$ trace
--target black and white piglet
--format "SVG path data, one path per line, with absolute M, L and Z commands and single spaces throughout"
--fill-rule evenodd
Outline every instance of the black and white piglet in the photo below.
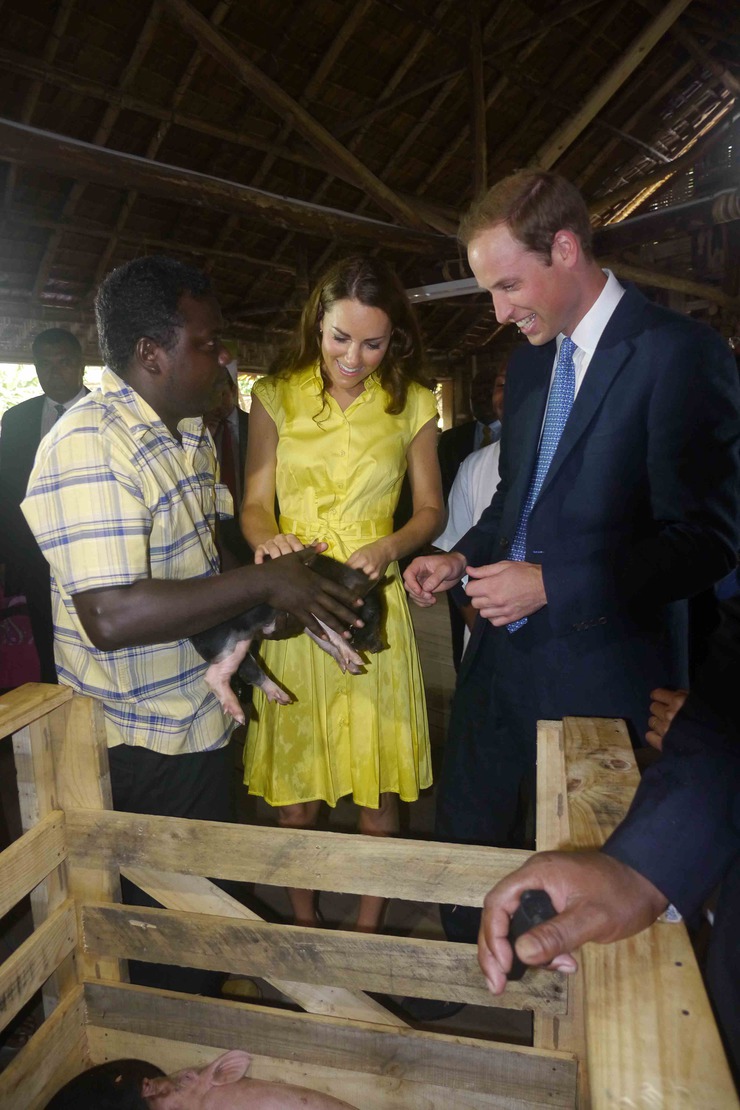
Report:
M 251 648 L 253 641 L 269 637 L 284 638 L 304 631 L 297 620 L 265 603 L 253 607 L 239 615 L 191 637 L 191 641 L 198 652 L 210 664 L 205 676 L 206 684 L 213 690 L 224 710 L 240 723 L 244 724 L 244 712 L 230 684 L 231 676 L 237 673 L 244 682 L 261 688 L 268 700 L 288 704 L 292 698 L 265 674 Z M 333 656 L 342 670 L 354 674 L 360 673 L 364 662 L 358 652 L 378 653 L 384 646 L 380 638 L 381 600 L 378 584 L 363 572 L 322 554 L 315 554 L 308 564 L 318 573 L 357 591 L 365 598 L 357 616 L 364 622 L 361 628 L 352 627 L 349 641 L 321 622 L 330 640 L 324 640 L 305 630 L 322 649 Z

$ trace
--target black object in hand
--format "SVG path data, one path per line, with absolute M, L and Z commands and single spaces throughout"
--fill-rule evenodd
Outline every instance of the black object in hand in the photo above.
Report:
M 513 960 L 512 967 L 507 976 L 508 980 L 520 980 L 529 966 L 523 963 L 516 954 L 515 941 L 525 933 L 534 927 L 557 915 L 549 896 L 545 890 L 527 890 L 522 893 L 519 906 L 511 918 L 508 936 L 513 952 Z

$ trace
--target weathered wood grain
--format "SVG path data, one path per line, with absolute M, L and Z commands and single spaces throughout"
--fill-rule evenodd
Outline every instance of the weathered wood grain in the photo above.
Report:
M 478 966 L 475 946 L 420 939 L 305 928 L 262 922 L 241 922 L 200 914 L 183 915 L 166 910 L 98 904 L 82 907 L 83 944 L 90 953 L 108 955 L 115 953 L 132 959 L 269 977 L 397 995 L 416 995 L 501 1008 L 542 1009 L 550 1013 L 563 1013 L 565 1004 L 561 977 L 545 972 L 531 972 L 526 983 L 513 984 L 506 995 L 495 999 L 486 988 Z
M 0 855 L 0 868 L 3 878 L 0 888 L 0 919 L 49 875 L 51 871 L 66 859 L 65 822 L 63 811 L 53 810 L 20 838 L 12 843 Z
M 118 861 L 122 867 L 138 866 L 268 885 L 305 886 L 320 890 L 400 898 L 414 901 L 445 902 L 479 906 L 490 886 L 528 859 L 530 852 L 357 835 L 349 837 L 330 832 L 252 826 L 90 810 L 69 812 L 67 822 L 70 859 L 101 865 Z
M 693 951 L 683 924 L 656 923 L 648 930 L 615 945 L 585 945 L 581 954 L 587 1001 L 585 1019 L 591 1099 L 595 1110 L 645 1106 L 731 1110 L 739 1104 Z M 564 719 L 564 743 L 568 780 L 568 801 L 572 841 L 580 847 L 599 847 L 625 814 L 639 778 L 625 725 L 621 721 Z
M 180 1041 L 188 1045 L 210 1045 L 224 1050 L 239 1046 L 265 1059 L 290 1059 L 294 1064 L 319 1068 L 337 1068 L 401 1082 L 439 1085 L 457 1092 L 471 1092 L 517 1101 L 499 1103 L 503 1106 L 573 1107 L 575 1063 L 570 1055 L 407 1029 L 399 1030 L 237 1003 L 191 997 L 180 1000 L 173 994 L 124 985 L 89 983 L 85 988 L 90 1024 L 102 1028 Z M 447 1107 L 458 1107 L 453 1095 Z

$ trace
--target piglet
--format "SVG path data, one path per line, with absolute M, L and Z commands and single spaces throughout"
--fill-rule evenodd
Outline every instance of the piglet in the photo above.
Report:
M 297 620 L 267 604 L 260 604 L 193 637 L 190 641 L 209 665 L 204 681 L 216 695 L 224 710 L 241 724 L 245 721 L 244 712 L 230 684 L 231 678 L 236 672 L 245 683 L 260 687 L 268 700 L 288 705 L 291 697 L 264 673 L 257 658 L 250 651 L 253 641 L 264 638 L 282 638 L 300 633 L 302 629 Z M 335 658 L 342 671 L 354 674 L 361 673 L 363 661 L 358 651 L 377 652 L 383 649 L 380 633 L 381 607 L 376 583 L 363 572 L 324 555 L 315 554 L 307 564 L 319 574 L 357 590 L 365 599 L 357 615 L 364 623 L 363 628 L 352 628 L 349 641 L 321 622 L 330 640 L 324 640 L 305 630 L 320 647 Z
M 149 1078 L 142 1081 L 141 1094 L 149 1110 L 358 1110 L 345 1102 L 326 1094 L 303 1087 L 245 1078 L 252 1058 L 246 1051 L 232 1050 L 200 1069 L 187 1069 L 163 1078 Z

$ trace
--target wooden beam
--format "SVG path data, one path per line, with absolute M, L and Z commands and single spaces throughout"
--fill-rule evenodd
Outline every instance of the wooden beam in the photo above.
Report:
M 152 247 L 167 253 L 179 255 L 184 254 L 204 258 L 219 258 L 247 263 L 262 270 L 266 269 L 295 276 L 297 266 L 267 258 L 260 258 L 235 250 L 216 249 L 209 246 L 199 246 L 155 238 L 145 233 L 129 232 L 81 220 L 64 219 L 56 220 L 24 214 L 14 210 L 0 217 L 0 223 L 23 224 L 31 226 L 48 228 L 60 232 L 95 238 L 109 239 L 113 236 L 120 241 L 134 244 L 144 253 L 149 253 Z
M 590 94 L 581 109 L 570 119 L 540 148 L 530 164 L 547 169 L 552 167 L 654 47 L 692 0 L 669 0 L 668 4 L 648 25 Z
M 616 275 L 639 284 L 678 292 L 691 297 L 702 299 L 729 309 L 740 309 L 740 298 L 731 296 L 718 287 L 709 285 L 625 262 L 617 258 L 600 260 L 604 266 L 614 271 Z
M 740 219 L 740 189 L 727 189 L 720 193 L 655 210 L 595 229 L 593 238 L 594 250 L 597 255 L 623 251 L 648 242 L 663 241 L 680 236 L 684 236 L 720 224 L 734 222 Z
M 82 987 L 75 986 L 21 1052 L 17 1054 L 0 1074 L 0 1106 L 9 1109 L 42 1110 L 59 1088 L 80 1072 L 91 1066 L 87 1043 L 85 1025 L 86 1015 Z
M 68 899 L 53 912 L 0 966 L 0 1029 L 4 1029 L 57 969 L 73 952 L 77 943 L 77 918 L 75 906 L 72 900 Z
M 740 83 L 728 68 L 714 58 L 698 41 L 691 33 L 679 25 L 675 25 L 670 32 L 703 68 L 708 69 L 715 79 L 722 83 L 731 96 L 737 97 L 740 92 Z
M 474 197 L 480 196 L 486 191 L 488 182 L 487 169 L 487 136 L 484 74 L 483 70 L 481 8 L 480 0 L 470 0 L 469 7 L 470 32 L 471 38 L 470 48 L 471 104 L 471 122 L 473 157 L 473 191 Z
M 161 107 L 114 86 L 80 77 L 66 70 L 26 58 L 16 52 L 0 48 L 0 67 L 35 80 L 39 80 L 81 95 L 105 101 L 160 121 L 156 134 L 157 139 L 167 134 L 170 126 L 177 126 L 247 149 L 261 151 L 289 162 L 321 172 L 327 172 L 327 160 L 316 153 L 300 138 L 300 149 L 293 145 L 280 144 L 241 130 L 220 126 L 172 108 Z M 430 226 L 439 228 L 439 221 L 455 222 L 457 214 L 450 205 L 432 204 L 399 191 L 401 199 L 416 208 L 419 214 Z M 351 184 L 355 183 L 354 175 L 339 165 L 332 165 L 332 171 L 336 177 Z M 184 77 L 177 89 L 178 94 L 184 93 L 186 86 Z M 406 65 L 413 53 L 403 60 Z M 149 152 L 148 157 L 153 160 L 154 154 Z M 193 59 L 187 71 L 192 69 Z
M 97 182 L 119 189 L 124 184 L 152 195 L 178 201 L 197 209 L 206 207 L 237 213 L 246 217 L 266 219 L 273 223 L 323 237 L 341 236 L 346 241 L 353 238 L 416 253 L 436 254 L 448 239 L 432 231 L 417 231 L 283 197 L 207 175 L 121 153 L 1 119 L 0 124 L 0 152 L 4 159 L 40 167 L 57 174 Z
M 690 141 L 688 150 L 684 149 L 684 153 L 673 159 L 671 163 L 639 178 L 635 178 L 607 194 L 592 199 L 589 203 L 589 211 L 592 218 L 606 212 L 622 201 L 632 198 L 653 186 L 658 186 L 676 174 L 693 166 L 710 149 L 721 139 L 728 134 L 732 121 L 726 121 L 723 126 L 718 126 L 732 108 L 732 103 L 724 105 L 709 132 L 705 130 L 703 135 Z
M 297 102 L 256 66 L 232 47 L 230 43 L 186 0 L 164 0 L 185 28 L 196 40 L 202 49 L 213 57 L 283 119 L 291 117 L 296 130 L 332 160 L 344 166 L 353 176 L 357 186 L 370 195 L 382 209 L 409 227 L 421 230 L 426 225 L 414 209 L 403 201 L 340 143 Z
M 52 810 L 26 833 L 7 847 L 0 856 L 0 867 L 3 877 L 3 885 L 0 891 L 0 919 L 41 882 L 67 857 L 64 814 L 59 810 Z

